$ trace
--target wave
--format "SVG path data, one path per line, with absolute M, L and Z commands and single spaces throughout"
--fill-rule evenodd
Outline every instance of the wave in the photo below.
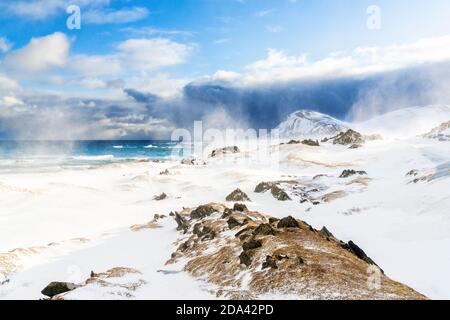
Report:
M 125 147 L 121 145 L 116 145 L 118 146 L 113 146 L 113 148 L 118 149 L 122 149 Z
M 97 156 L 75 156 L 71 158 L 75 160 L 86 161 L 103 161 L 112 160 L 115 158 L 114 155 L 101 155 Z
M 149 144 L 151 145 L 149 145 L 142 147 L 146 149 L 155 148 L 160 148 L 157 146 L 153 145 Z

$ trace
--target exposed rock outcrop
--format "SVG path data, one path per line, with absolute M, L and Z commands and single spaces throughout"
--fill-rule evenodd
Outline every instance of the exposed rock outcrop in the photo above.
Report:
M 226 197 L 226 201 L 233 202 L 242 202 L 251 201 L 247 194 L 242 191 L 243 190 L 237 189 L 230 194 Z
M 235 154 L 240 152 L 239 148 L 236 146 L 230 146 L 232 147 L 228 147 L 216 149 L 211 152 L 210 157 L 214 158 L 220 155 L 229 154 Z
M 347 178 L 354 175 L 367 175 L 367 172 L 363 171 L 356 171 L 352 169 L 348 169 L 350 170 L 344 170 L 340 176 L 340 178 Z
M 288 217 L 280 220 L 254 211 L 237 211 L 221 205 L 215 205 L 217 211 L 201 219 L 202 227 L 208 226 L 216 234 L 213 239 L 200 241 L 192 226 L 180 240 L 180 245 L 178 250 L 166 264 L 170 264 L 187 260 L 184 269 L 195 277 L 212 284 L 217 296 L 233 299 L 255 299 L 266 294 L 295 295 L 304 299 L 425 299 L 425 297 L 412 289 L 385 276 L 380 269 L 377 275 L 380 279 L 379 286 L 373 287 L 368 284 L 374 269 L 379 270 L 373 260 L 368 257 L 364 251 L 353 242 L 345 243 L 337 239 L 324 227 L 320 232 L 303 221 Z M 228 224 L 232 218 L 241 225 L 235 224 L 234 229 L 241 229 L 235 234 L 230 234 Z M 181 215 L 187 219 L 191 216 L 192 209 L 184 209 Z M 227 219 L 222 218 L 227 211 Z M 245 225 L 240 222 L 246 220 Z
M 41 292 L 42 294 L 51 298 L 52 298 L 57 295 L 68 292 L 74 290 L 78 287 L 76 284 L 67 282 L 52 282 L 44 288 Z

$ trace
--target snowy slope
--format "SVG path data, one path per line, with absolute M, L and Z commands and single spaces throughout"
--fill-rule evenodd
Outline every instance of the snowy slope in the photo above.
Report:
M 353 124 L 355 129 L 365 134 L 372 134 L 379 133 L 386 137 L 403 138 L 416 136 L 424 134 L 443 123 L 450 120 L 450 106 L 421 106 L 419 107 L 414 107 L 406 108 L 387 113 L 364 122 Z
M 286 120 L 279 124 L 277 128 L 280 132 L 280 138 L 286 138 L 323 137 L 335 135 L 341 131 L 345 131 L 348 127 L 345 123 L 338 120 L 330 116 L 318 112 L 307 110 L 299 110 L 289 115 Z

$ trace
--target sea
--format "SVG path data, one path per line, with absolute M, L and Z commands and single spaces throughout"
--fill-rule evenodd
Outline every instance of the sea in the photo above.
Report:
M 104 141 L 106 140 L 96 141 L 0 141 L 0 169 L 2 172 L 32 169 L 45 169 L 86 166 L 91 166 L 122 162 L 142 160 L 176 160 L 187 156 L 185 144 L 178 142 L 162 140 Z

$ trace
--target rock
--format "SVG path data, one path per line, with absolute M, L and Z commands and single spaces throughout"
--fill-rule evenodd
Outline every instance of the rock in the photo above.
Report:
M 248 268 L 252 263 L 250 255 L 245 251 L 244 251 L 240 254 L 239 258 L 240 260 L 240 264 L 246 265 Z
M 260 182 L 256 187 L 254 191 L 256 193 L 263 193 L 269 190 L 270 190 L 273 185 L 273 183 L 265 182 Z
M 275 235 L 275 231 L 274 230 L 270 224 L 261 224 L 253 231 L 253 235 L 260 235 L 264 236 L 271 235 Z
M 282 219 L 278 222 L 277 227 L 278 228 L 300 228 L 300 226 L 297 220 L 291 216 L 289 216 L 287 217 Z
M 336 137 L 332 138 L 333 142 L 333 144 L 348 145 L 361 145 L 365 142 L 363 137 L 362 134 L 351 129 L 350 129 L 345 132 L 343 132 L 339 133 Z
M 210 206 L 206 205 L 201 205 L 192 211 L 190 215 L 191 219 L 202 219 L 209 216 L 215 212 L 217 211 L 217 210 Z
M 324 226 L 319 232 L 319 233 L 328 238 L 334 238 L 334 235 Z
M 252 241 L 245 242 L 243 245 L 243 249 L 244 251 L 253 250 L 262 247 L 262 242 L 259 240 L 250 240 Z
M 269 219 L 269 223 L 272 224 L 273 224 L 279 221 L 279 219 L 274 217 L 270 217 Z
M 177 225 L 177 230 L 179 231 L 183 231 L 185 234 L 189 228 L 189 224 L 180 214 L 176 213 L 175 214 L 175 220 L 178 226 Z
M 271 189 L 271 193 L 275 199 L 279 200 L 280 201 L 290 201 L 291 199 L 284 190 L 283 190 L 276 185 L 272 185 Z
M 347 178 L 354 175 L 358 174 L 359 175 L 367 175 L 367 172 L 363 171 L 348 170 L 344 170 L 340 176 L 340 178 Z
M 171 213 L 170 211 L 169 216 L 174 217 L 175 215 L 172 211 Z
M 160 175 L 169 175 L 170 173 L 168 169 L 165 170 L 160 172 Z
M 230 194 L 226 197 L 226 201 L 235 202 L 240 202 L 251 201 L 249 197 L 243 191 L 239 189 L 236 189 Z
M 300 141 L 294 140 L 290 140 L 287 144 L 289 145 L 300 144 Z
M 200 223 L 196 223 L 198 224 L 194 225 L 193 232 L 201 241 L 210 240 L 214 239 L 216 236 L 215 232 L 209 227 L 208 226 L 204 226 Z
M 306 139 L 308 140 L 304 140 L 301 142 L 302 144 L 314 147 L 319 147 L 320 145 L 318 140 L 315 141 L 310 139 Z
M 417 176 L 419 174 L 418 170 L 415 169 L 410 171 L 405 175 L 408 176 Z
M 346 249 L 347 250 L 352 253 L 360 259 L 371 265 L 374 265 L 378 267 L 378 265 L 369 257 L 366 254 L 363 250 L 352 241 L 350 241 L 346 244 L 347 243 L 341 243 L 342 248 Z M 380 269 L 383 273 L 384 273 L 384 271 Z
M 181 164 L 186 165 L 206 165 L 206 162 L 201 160 L 193 159 L 183 159 L 182 161 L 181 159 Z
M 241 227 L 243 225 L 237 221 L 234 217 L 230 217 L 228 221 L 227 222 L 229 229 L 231 230 L 237 227 Z
M 52 282 L 44 288 L 41 292 L 42 294 L 51 298 L 57 295 L 71 291 L 77 288 L 77 287 L 78 286 L 73 283 L 65 282 Z
M 243 212 L 247 212 L 248 210 L 245 204 L 236 203 L 235 205 L 234 203 L 233 211 Z
M 227 147 L 213 150 L 210 156 L 211 157 L 215 157 L 219 155 L 226 154 L 233 154 L 241 152 L 237 146 L 233 146 L 231 147 Z
M 152 199 L 156 201 L 161 201 L 166 199 L 168 197 L 167 194 L 165 194 L 164 192 L 162 193 L 158 196 L 156 196 Z
M 262 268 L 263 270 L 269 268 L 274 269 L 278 269 L 278 267 L 275 259 L 271 256 L 266 256 L 266 261 L 262 264 Z

